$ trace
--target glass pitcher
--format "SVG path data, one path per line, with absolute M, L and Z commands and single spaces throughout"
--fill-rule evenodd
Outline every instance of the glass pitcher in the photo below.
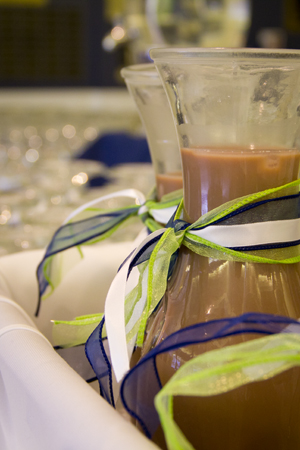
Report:
M 299 151 L 300 51 L 277 50 L 273 51 L 250 49 L 182 49 L 152 49 L 151 55 L 163 81 L 173 114 L 181 149 L 184 191 L 184 219 L 191 224 L 207 212 L 231 200 L 260 191 L 284 185 L 298 178 L 300 155 Z M 144 355 L 171 333 L 196 323 L 237 316 L 247 312 L 258 312 L 300 318 L 300 264 L 273 264 L 229 261 L 200 256 L 183 246 L 180 250 L 177 265 L 168 284 L 166 293 L 159 306 L 148 322 L 142 354 Z M 179 397 L 174 399 L 174 416 L 181 429 L 196 449 L 207 450 L 249 450 L 258 449 L 287 450 L 300 448 L 300 416 L 298 402 L 300 395 L 300 369 L 292 369 L 269 380 L 251 384 L 217 396 L 202 398 Z M 240 335 L 178 350 L 158 357 L 156 365 L 163 385 L 183 363 L 206 351 L 254 338 L 249 335 Z M 286 191 L 286 196 L 299 194 L 299 186 Z M 163 449 L 165 445 L 158 432 L 153 438 Z M 292 251 L 300 251 L 296 245 Z
M 158 200 L 164 195 L 168 193 L 182 188 L 182 172 L 181 161 L 176 132 L 172 116 L 163 86 L 154 64 L 139 64 L 122 68 L 121 74 L 125 80 L 128 89 L 136 105 L 145 130 L 155 174 L 157 190 Z

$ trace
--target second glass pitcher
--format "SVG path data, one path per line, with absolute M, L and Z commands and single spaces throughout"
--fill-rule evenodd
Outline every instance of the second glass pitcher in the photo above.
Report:
M 154 64 L 138 64 L 123 68 L 120 73 L 124 78 L 128 89 L 136 105 L 145 130 L 150 151 L 153 166 L 156 178 L 156 183 L 158 199 L 168 193 L 182 188 L 182 172 L 179 148 L 174 123 L 163 86 Z

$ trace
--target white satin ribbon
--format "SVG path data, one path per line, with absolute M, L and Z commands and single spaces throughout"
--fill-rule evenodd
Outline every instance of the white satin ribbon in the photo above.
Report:
M 144 194 L 139 191 L 135 189 L 127 189 L 119 191 L 118 191 L 98 198 L 91 201 L 82 205 L 75 210 L 67 217 L 63 223 L 63 225 L 67 223 L 71 220 L 77 215 L 86 209 L 104 201 L 114 198 L 122 197 L 129 198 L 133 198 L 136 202 L 137 206 L 138 204 L 142 205 L 146 200 Z
M 127 280 L 128 269 L 132 260 L 142 247 L 155 237 L 162 235 L 165 229 L 160 229 L 150 235 L 140 244 L 115 277 L 112 283 L 106 298 L 105 309 L 105 317 L 107 334 L 112 364 L 118 383 L 129 369 L 129 364 L 132 348 L 126 341 L 125 316 L 125 303 L 126 289 L 128 289 Z M 300 239 L 300 219 L 287 220 L 226 226 L 218 225 L 211 225 L 201 230 L 191 231 L 189 233 L 199 236 L 216 244 L 226 247 L 239 247 L 278 243 L 295 241 Z M 135 277 L 134 269 L 129 277 L 130 291 L 133 287 L 132 282 Z M 140 310 L 144 306 L 140 304 L 136 307 Z M 146 300 L 146 295 L 143 295 L 143 300 Z
M 189 233 L 200 237 L 221 246 L 230 248 L 235 247 L 245 247 L 250 246 L 292 242 L 300 239 L 300 218 L 288 220 L 273 221 L 236 225 L 212 225 L 200 230 L 189 231 Z
M 125 325 L 125 300 L 127 285 L 127 280 L 128 270 L 131 262 L 145 244 L 157 236 L 162 235 L 165 229 L 160 229 L 150 235 L 137 247 L 133 253 L 124 264 L 115 277 L 111 285 L 106 298 L 104 311 L 105 317 L 105 324 L 109 347 L 112 366 L 118 383 L 121 380 L 130 367 L 130 359 L 133 348 L 131 344 L 127 345 Z M 132 277 L 136 276 L 133 272 Z
M 166 208 L 160 209 L 150 209 L 151 214 L 155 221 L 162 224 L 166 224 L 175 212 L 177 208 L 177 205 Z

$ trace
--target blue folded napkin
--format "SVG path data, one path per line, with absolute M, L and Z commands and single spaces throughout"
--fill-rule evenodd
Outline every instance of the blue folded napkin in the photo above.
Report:
M 98 140 L 95 141 L 78 157 L 82 159 L 88 159 L 100 161 L 110 167 L 118 164 L 131 163 L 151 163 L 149 148 L 146 138 L 142 137 L 133 136 L 127 133 L 123 133 L 118 133 L 101 135 Z

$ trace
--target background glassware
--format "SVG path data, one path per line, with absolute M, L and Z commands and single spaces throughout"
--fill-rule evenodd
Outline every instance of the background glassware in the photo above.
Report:
M 163 0 L 146 0 L 146 14 L 151 34 L 155 43 L 165 46 L 169 45 L 180 46 L 225 47 L 244 47 L 246 41 L 247 31 L 250 24 L 250 2 L 246 0 L 171 0 L 167 2 Z
M 138 109 L 146 134 L 156 179 L 158 197 L 160 198 L 166 193 L 182 188 L 182 172 L 180 156 L 175 127 L 165 92 L 158 74 L 153 64 L 141 64 L 126 67 L 121 70 L 121 74 L 124 78 L 128 89 Z
M 274 51 L 243 49 L 153 49 L 151 54 L 163 80 L 172 110 L 180 143 L 183 167 L 185 220 L 193 222 L 208 211 L 230 200 L 265 189 L 282 185 L 298 178 L 300 156 L 299 151 L 300 51 Z M 227 261 L 199 256 L 184 247 L 180 249 L 177 266 L 170 281 L 163 301 L 149 322 L 143 353 L 147 351 L 171 333 L 195 323 L 227 317 L 234 317 L 247 312 L 261 312 L 298 318 L 300 313 L 299 293 L 300 263 L 290 265 Z M 298 368 L 266 381 L 242 387 L 231 392 L 210 398 L 182 398 L 175 400 L 175 416 L 181 427 L 196 448 L 257 449 L 271 448 L 281 450 L 300 446 L 299 411 L 294 404 L 294 396 L 300 395 L 300 376 Z M 246 335 L 218 340 L 206 345 L 194 346 L 170 353 L 156 361 L 163 384 L 186 361 L 199 353 L 252 338 Z M 297 188 L 291 190 L 291 194 L 299 192 Z
M 251 18 L 250 8 L 251 0 L 131 0 L 121 1 L 105 0 L 105 14 L 108 21 L 112 24 L 112 28 L 105 36 L 102 42 L 102 46 L 106 51 L 111 52 L 118 48 L 124 49 L 125 65 L 137 64 L 149 62 L 149 49 L 159 46 L 190 46 L 213 47 L 245 47 Z

